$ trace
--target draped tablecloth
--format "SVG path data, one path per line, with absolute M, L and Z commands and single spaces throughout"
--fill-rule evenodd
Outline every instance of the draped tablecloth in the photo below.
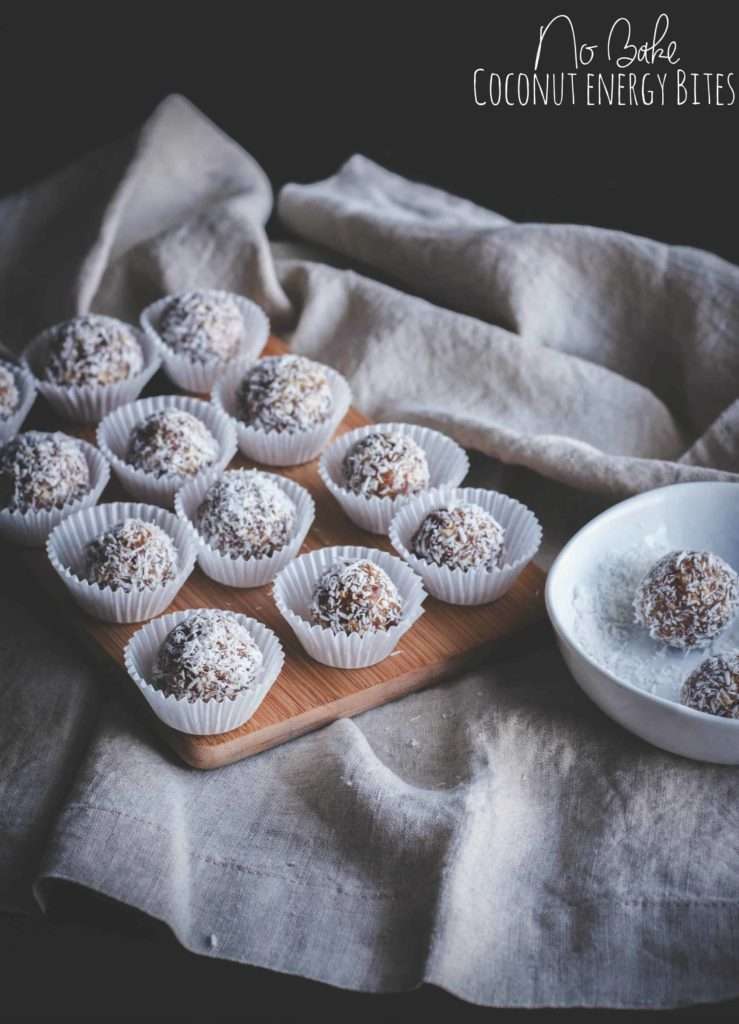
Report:
M 52 899 L 61 879 L 72 881 L 159 917 L 192 950 L 367 991 L 400 990 L 431 981 L 470 1001 L 501 1006 L 667 1006 L 739 995 L 739 805 L 735 769 L 697 764 L 656 750 L 610 723 L 578 690 L 552 646 L 529 651 L 217 772 L 202 775 L 179 764 L 127 710 L 114 689 L 68 639 L 61 621 L 52 629 L 20 601 L 5 559 L 0 590 L 0 900 L 28 911 Z M 295 350 L 337 366 L 351 381 L 356 405 L 371 417 L 435 425 L 476 451 L 475 479 L 522 496 L 545 521 L 546 557 L 596 508 L 637 491 L 679 480 L 739 479 L 739 269 L 710 254 L 592 227 L 517 223 L 438 190 L 405 180 L 357 155 L 324 183 L 286 186 L 278 201 L 279 218 L 301 246 L 271 245 L 263 229 L 273 204 L 268 178 L 252 158 L 181 97 L 169 97 L 138 132 L 0 204 L 0 340 L 15 351 L 39 328 L 89 308 L 134 320 L 142 306 L 168 291 L 215 286 L 245 293 L 261 303 Z

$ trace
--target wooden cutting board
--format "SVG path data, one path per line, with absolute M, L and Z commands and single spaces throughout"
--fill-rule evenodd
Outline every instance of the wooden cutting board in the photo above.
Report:
M 427 686 L 493 655 L 503 641 L 544 618 L 543 591 L 545 573 L 531 564 L 505 596 L 493 604 L 476 607 L 454 607 L 428 597 L 424 604 L 425 613 L 401 640 L 395 652 L 382 663 L 363 670 L 336 670 L 314 662 L 306 655 L 273 603 L 270 585 L 252 590 L 232 589 L 210 580 L 197 567 L 168 611 L 208 607 L 234 610 L 262 621 L 278 634 L 287 655 L 283 671 L 252 719 L 234 731 L 219 736 L 189 736 L 161 724 L 127 676 L 124 684 L 133 692 L 140 707 L 172 749 L 192 768 L 214 769 L 268 749 L 342 717 L 353 716 Z M 67 591 L 50 566 L 43 550 L 22 550 L 18 558 L 59 605 L 61 612 L 86 644 L 109 661 L 123 668 L 123 648 L 140 625 L 104 624 L 86 615 L 71 601 Z M 361 530 L 348 520 L 320 480 L 317 462 L 283 470 L 267 467 L 270 472 L 280 472 L 309 489 L 316 503 L 316 519 L 301 552 L 334 545 L 361 545 L 393 551 L 388 539 Z M 366 424 L 368 420 L 351 408 L 336 435 Z M 42 407 L 33 413 L 33 425 L 51 429 L 48 413 Z M 152 393 L 172 393 L 172 385 L 156 376 Z M 106 501 L 126 498 L 113 482 L 102 497 Z M 264 354 L 285 352 L 285 344 L 272 337 Z M 77 436 L 94 441 L 94 430 L 80 429 Z M 239 454 L 230 466 L 253 466 Z

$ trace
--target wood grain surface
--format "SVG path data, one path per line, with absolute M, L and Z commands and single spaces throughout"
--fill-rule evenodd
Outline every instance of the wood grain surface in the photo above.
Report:
M 273 602 L 270 585 L 251 590 L 228 588 L 208 578 L 197 567 L 168 611 L 207 607 L 233 610 L 261 620 L 278 634 L 286 652 L 284 670 L 253 717 L 240 728 L 219 736 L 188 736 L 156 722 L 160 735 L 185 762 L 198 769 L 211 769 L 240 760 L 346 716 L 352 716 L 429 685 L 493 655 L 501 642 L 543 619 L 543 571 L 531 564 L 504 597 L 492 604 L 476 607 L 455 607 L 427 597 L 422 617 L 402 638 L 396 651 L 381 664 L 359 670 L 336 670 L 314 662 L 303 651 Z M 20 552 L 21 562 L 52 597 L 80 638 L 105 659 L 122 667 L 124 646 L 139 626 L 101 623 L 77 609 L 41 549 Z M 270 472 L 279 472 L 309 489 L 316 503 L 316 519 L 301 552 L 327 546 L 353 544 L 393 551 L 387 539 L 361 530 L 351 523 L 320 481 L 317 461 L 283 470 L 267 467 Z M 336 435 L 365 424 L 368 420 L 351 408 Z M 271 337 L 264 354 L 284 352 L 285 346 L 277 339 Z M 112 483 L 102 500 L 121 500 L 124 496 Z M 142 713 L 155 718 L 144 699 L 136 692 Z M 238 454 L 231 467 L 255 465 Z M 74 432 L 91 441 L 94 431 L 87 429 Z

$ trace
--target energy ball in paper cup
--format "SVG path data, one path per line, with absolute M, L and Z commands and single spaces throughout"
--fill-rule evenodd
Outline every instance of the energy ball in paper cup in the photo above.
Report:
M 18 433 L 35 400 L 36 394 L 36 385 L 32 376 L 24 366 L 0 359 L 0 445 L 4 444 Z
M 278 677 L 284 662 L 283 650 L 277 636 L 259 621 L 237 613 L 212 609 L 200 609 L 172 613 L 153 620 L 136 632 L 123 651 L 126 670 L 157 716 L 169 726 L 182 732 L 197 735 L 216 735 L 236 729 L 252 717 Z M 166 650 L 169 669 L 180 668 L 169 692 L 155 674 L 161 669 L 160 652 L 171 635 L 171 639 Z M 178 652 L 182 658 L 180 666 L 172 665 Z M 182 635 L 172 634 L 178 626 Z M 193 622 L 206 629 L 196 629 Z
M 222 470 L 229 463 L 236 451 L 235 429 L 229 419 L 212 404 L 202 400 L 183 396 L 158 396 L 137 401 L 115 410 L 104 419 L 97 431 L 97 444 L 110 462 L 117 478 L 128 494 L 140 501 L 172 508 L 175 493 L 185 482 L 204 470 Z M 163 427 L 158 436 L 162 443 L 156 448 L 157 437 L 150 438 L 150 447 L 144 450 L 142 433 L 147 424 Z M 130 462 L 132 441 L 141 440 L 141 463 L 154 468 L 150 471 Z M 167 471 L 168 438 L 173 440 L 172 464 L 184 471 Z M 171 410 L 187 415 L 175 417 L 178 422 L 167 425 L 165 414 Z
M 379 550 L 361 547 L 342 546 L 321 549 L 302 556 L 288 564 L 275 579 L 273 594 L 277 607 L 310 657 L 327 666 L 348 669 L 368 667 L 381 661 L 390 655 L 402 637 L 423 613 L 422 605 L 426 595 L 420 578 L 400 559 Z M 339 617 L 330 626 L 315 624 L 313 611 L 319 585 L 332 590 L 333 610 L 353 612 L 345 603 L 348 594 L 341 591 L 341 569 L 361 561 L 369 563 L 381 572 L 368 577 L 360 595 L 357 611 L 362 627 L 361 631 L 347 632 L 338 627 Z M 384 612 L 389 628 L 374 628 L 377 611 Z M 381 596 L 383 604 L 378 609 L 367 601 L 373 594 Z M 321 621 L 331 621 L 328 617 L 321 616 Z
M 483 489 L 442 487 L 431 490 L 413 499 L 398 510 L 390 525 L 389 536 L 394 548 L 422 579 L 428 591 L 435 597 L 448 603 L 460 605 L 477 605 L 492 602 L 505 594 L 538 551 L 543 534 L 535 514 L 518 501 L 498 492 Z M 427 557 L 419 557 L 419 550 L 424 550 Z
M 259 587 L 269 582 L 298 554 L 315 517 L 315 504 L 308 491 L 296 483 L 283 477 L 254 470 L 208 471 L 182 487 L 175 496 L 175 510 L 190 529 L 195 540 L 199 566 L 209 577 L 227 586 L 243 588 Z M 247 538 L 261 542 L 260 553 L 247 557 L 237 554 Z M 220 538 L 205 528 L 215 516 L 220 530 Z M 200 519 L 205 499 L 210 499 L 207 510 L 208 524 Z M 274 546 L 275 535 L 282 544 Z M 234 505 L 231 516 L 229 506 L 233 501 Z M 258 493 L 252 494 L 256 482 Z
M 230 417 L 235 426 L 240 450 L 249 458 L 265 465 L 278 466 L 300 465 L 315 459 L 331 438 L 348 410 L 351 400 L 351 391 L 345 378 L 332 368 L 297 355 L 266 357 L 250 364 L 244 363 L 229 369 L 217 381 L 213 389 L 212 398 L 215 405 Z M 282 394 L 276 393 L 275 408 L 266 409 L 255 423 L 245 423 L 242 396 L 246 380 L 256 373 L 278 375 L 284 370 L 285 376 L 294 375 L 297 380 L 288 384 Z M 301 374 L 319 388 L 322 406 L 316 401 L 317 391 L 300 383 Z M 270 388 L 266 386 L 259 389 L 262 395 L 268 394 Z
M 400 507 L 416 494 L 437 486 L 457 487 L 467 475 L 469 463 L 466 453 L 455 441 L 438 431 L 403 423 L 384 423 L 361 427 L 337 438 L 322 455 L 319 466 L 321 479 L 349 518 L 359 527 L 374 533 L 386 535 L 393 517 Z
M 81 510 L 68 517 L 51 532 L 46 547 L 51 564 L 79 606 L 90 615 L 107 622 L 126 623 L 144 621 L 160 614 L 169 606 L 193 570 L 196 556 L 196 545 L 188 527 L 173 514 L 157 507 L 138 503 L 115 502 Z M 117 582 L 101 584 L 100 578 Z
M 110 468 L 105 458 L 94 446 L 59 432 L 30 431 L 18 435 L 0 448 L 0 537 L 14 544 L 31 547 L 43 546 L 52 530 L 65 518 L 77 511 L 95 505 L 109 480 Z M 13 484 L 13 469 L 16 465 L 22 474 L 23 487 L 19 488 Z
M 34 377 L 37 389 L 46 399 L 55 413 L 66 419 L 81 423 L 96 423 L 113 410 L 136 399 L 161 364 L 154 344 L 141 330 L 110 317 L 94 314 L 88 314 L 54 326 L 40 333 L 27 346 L 23 354 L 24 363 Z
M 270 324 L 266 315 L 256 303 L 239 295 L 224 291 L 211 289 L 166 296 L 145 308 L 140 317 L 141 328 L 154 344 L 167 374 L 176 385 L 184 390 L 201 394 L 209 394 L 217 378 L 232 361 L 254 360 L 259 356 L 269 337 Z

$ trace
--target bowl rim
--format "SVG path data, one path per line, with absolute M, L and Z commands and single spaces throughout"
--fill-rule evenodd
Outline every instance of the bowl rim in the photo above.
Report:
M 553 562 L 547 575 L 544 597 L 547 614 L 558 638 L 565 643 L 592 669 L 618 687 L 663 707 L 680 716 L 687 722 L 702 723 L 704 727 L 729 731 L 734 730 L 739 738 L 739 720 L 711 715 L 686 706 L 678 702 L 652 693 L 620 678 L 594 660 L 571 634 L 560 618 L 553 595 L 562 567 L 574 548 L 587 536 L 598 531 L 606 520 L 622 518 L 635 507 L 647 507 L 661 500 L 665 493 L 683 491 L 687 488 L 696 490 L 731 489 L 739 495 L 739 484 L 731 481 L 687 481 L 673 484 L 643 492 L 617 503 L 591 519 L 574 534 L 561 550 Z

